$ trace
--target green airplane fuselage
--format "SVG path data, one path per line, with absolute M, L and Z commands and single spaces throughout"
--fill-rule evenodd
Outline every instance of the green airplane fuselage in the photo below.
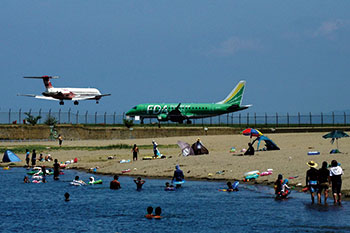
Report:
M 156 118 L 160 121 L 165 121 L 169 120 L 176 121 L 181 121 L 187 119 L 205 118 L 206 117 L 215 116 L 227 113 L 229 113 L 246 109 L 246 107 L 240 107 L 237 105 L 226 104 L 204 103 L 181 103 L 180 105 L 177 103 L 150 103 L 146 104 L 140 104 L 134 107 L 125 114 L 132 117 L 137 116 L 141 118 Z M 181 115 L 180 117 L 179 112 Z

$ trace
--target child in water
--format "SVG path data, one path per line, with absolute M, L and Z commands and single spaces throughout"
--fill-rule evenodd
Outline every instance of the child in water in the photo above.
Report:
M 229 180 L 229 182 L 227 182 L 228 189 L 226 190 L 229 192 L 235 191 L 239 191 L 238 188 L 239 181 L 238 183 L 238 181 L 234 182 L 233 186 L 232 184 Z
M 288 179 L 285 179 L 282 185 L 282 191 L 281 189 L 282 193 L 282 197 L 287 197 L 288 194 L 289 196 L 290 192 L 290 187 L 288 185 Z
M 274 184 L 275 193 L 276 195 L 280 195 L 282 190 L 283 178 L 284 177 L 280 174 L 279 174 L 277 179 Z
M 161 207 L 156 207 L 155 212 L 155 216 L 154 214 L 153 218 L 158 219 L 163 218 L 159 215 L 161 215 Z
M 165 191 L 174 191 L 175 189 L 175 188 L 172 184 L 171 186 L 169 182 L 166 182 L 165 185 Z
M 30 183 L 30 181 L 28 177 L 29 176 L 25 176 L 24 179 L 24 183 Z
M 153 212 L 153 207 L 149 206 L 147 209 L 147 214 L 144 216 L 148 219 L 152 219 L 154 215 L 152 214 Z
M 142 187 L 145 182 L 145 180 L 142 180 L 141 177 L 139 177 L 133 181 L 135 182 L 135 183 L 137 187 L 137 191 L 143 190 L 142 189 Z
M 69 201 L 71 200 L 69 200 L 70 194 L 66 192 L 64 195 L 65 196 L 65 200 L 66 202 Z

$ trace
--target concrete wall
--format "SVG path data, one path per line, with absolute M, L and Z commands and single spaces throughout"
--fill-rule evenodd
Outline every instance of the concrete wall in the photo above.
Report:
M 63 135 L 65 139 L 71 140 L 98 139 L 121 139 L 144 138 L 170 137 L 179 136 L 185 136 L 214 135 L 222 135 L 239 134 L 243 129 L 227 127 L 208 127 L 208 131 L 206 133 L 203 127 L 165 127 L 161 128 L 153 127 L 136 127 L 131 130 L 124 127 L 94 127 L 79 125 L 60 125 L 56 127 L 58 133 Z M 38 125 L 34 126 L 24 125 L 0 125 L 0 140 L 30 140 L 49 139 L 50 133 L 50 128 L 45 125 Z M 280 128 L 274 129 L 270 128 L 260 129 L 263 133 L 282 133 L 315 132 L 329 132 L 334 129 L 341 129 L 346 131 L 350 131 L 350 127 L 304 127 L 291 128 Z

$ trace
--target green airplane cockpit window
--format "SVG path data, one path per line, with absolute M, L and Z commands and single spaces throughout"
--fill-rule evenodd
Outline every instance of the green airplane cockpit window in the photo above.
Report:
M 137 109 L 137 106 L 135 106 L 131 109 Z

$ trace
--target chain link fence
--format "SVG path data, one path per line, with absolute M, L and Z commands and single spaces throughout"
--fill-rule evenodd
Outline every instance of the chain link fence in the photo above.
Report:
M 345 112 L 341 113 L 337 112 L 313 114 L 311 113 L 303 114 L 299 113 L 295 114 L 285 113 L 287 114 L 276 114 L 237 113 L 233 113 L 212 117 L 200 119 L 191 119 L 192 125 L 196 126 L 200 125 L 233 126 L 249 126 L 253 127 L 258 126 L 281 127 L 315 126 L 350 125 L 350 114 Z M 0 124 L 26 124 L 27 112 L 33 116 L 41 116 L 41 119 L 38 120 L 38 124 L 44 124 L 48 118 L 53 117 L 57 120 L 58 124 L 71 124 L 104 125 L 118 125 L 123 124 L 123 119 L 127 118 L 124 113 L 91 112 L 87 111 L 82 112 L 76 111 L 57 111 L 55 112 L 38 110 L 40 111 L 24 111 L 20 109 L 15 111 L 10 109 L 6 112 L 0 112 Z M 158 119 L 145 119 L 143 124 L 158 124 Z M 162 122 L 163 125 L 176 125 L 179 123 L 169 122 Z M 134 121 L 134 124 L 140 124 L 140 121 Z M 186 125 L 186 120 L 183 124 Z

